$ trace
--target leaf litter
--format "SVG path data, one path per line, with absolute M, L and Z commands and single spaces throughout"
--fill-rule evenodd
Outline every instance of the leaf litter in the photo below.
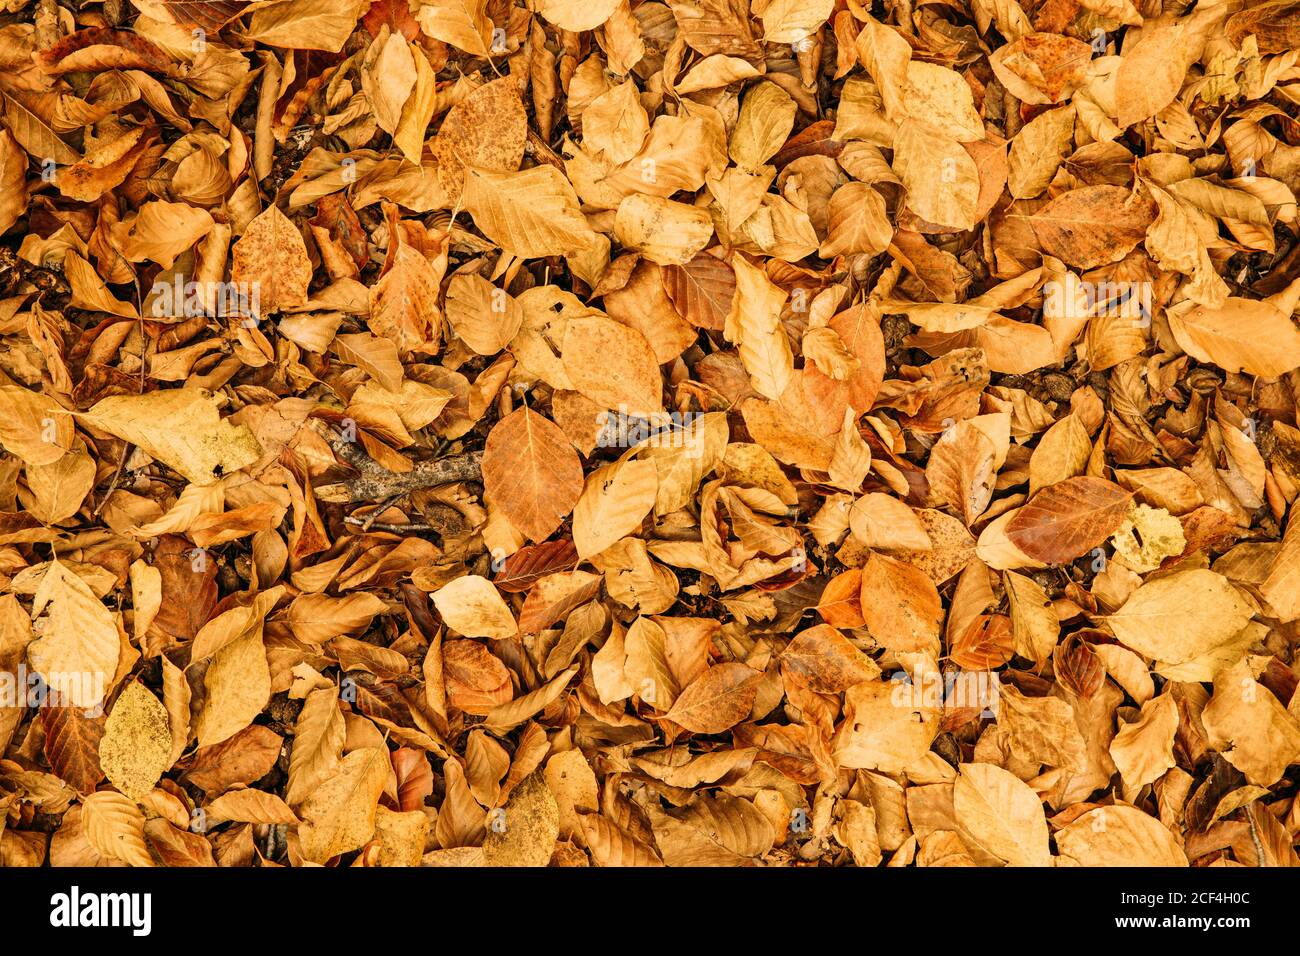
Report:
M 1300 491 L 1298 263 L 1300 7 L 1290 1 L 1024 0 L 921 4 L 843 0 L 277 0 L 271 4 L 15 0 L 0 26 L 0 866 L 1037 866 L 1295 866 L 1300 820 L 1300 525 L 1289 512 Z

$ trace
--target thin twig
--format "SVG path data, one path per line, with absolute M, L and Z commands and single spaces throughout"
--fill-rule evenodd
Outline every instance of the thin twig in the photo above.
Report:
M 415 531 L 430 531 L 442 535 L 463 533 L 466 529 L 466 524 L 460 512 L 448 505 L 437 503 L 432 503 L 424 509 L 426 521 L 405 523 L 383 522 L 377 520 L 389 505 L 381 505 L 362 518 L 352 514 L 344 519 L 345 523 L 360 528 L 363 532 L 372 530 L 402 532 Z
M 461 481 L 477 480 L 481 478 L 481 452 L 472 452 L 419 462 L 408 472 L 392 472 L 370 457 L 358 443 L 348 442 L 339 437 L 330 441 L 331 447 L 340 458 L 359 472 L 358 476 L 343 483 L 349 502 L 382 502 L 397 498 L 407 493 Z
M 358 526 L 364 531 L 369 530 L 400 533 L 421 532 L 440 532 L 440 529 L 431 524 L 420 522 L 405 523 L 371 522 L 367 525 L 364 519 L 349 516 L 343 520 L 348 524 Z
M 404 495 L 398 494 L 386 499 L 362 519 L 358 519 L 362 530 L 365 531 L 370 530 L 375 524 L 375 519 L 395 503 Z M 350 516 L 348 521 L 352 521 Z
M 131 445 L 129 442 L 124 444 L 122 452 L 120 456 L 114 473 L 110 482 L 108 490 L 104 494 L 92 513 L 94 517 L 98 517 L 107 500 L 115 491 L 123 471 L 125 462 L 128 456 Z

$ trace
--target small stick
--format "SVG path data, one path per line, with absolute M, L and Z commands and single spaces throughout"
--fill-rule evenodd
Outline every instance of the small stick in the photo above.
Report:
M 347 524 L 357 526 L 363 530 L 369 530 L 398 533 L 421 532 L 440 532 L 440 529 L 429 523 L 409 523 L 405 524 L 382 522 L 371 522 L 367 527 L 362 519 L 356 519 L 350 516 L 344 519 Z
M 378 501 L 387 502 L 410 492 L 461 481 L 481 479 L 481 452 L 472 452 L 419 462 L 409 472 L 399 473 L 389 471 L 373 459 L 357 444 L 335 438 L 330 441 L 331 447 L 340 458 L 359 472 L 359 476 L 342 483 L 350 502 Z
M 111 480 L 108 489 L 104 494 L 98 504 L 93 510 L 92 515 L 97 518 L 108 499 L 117 488 L 126 461 L 131 447 L 130 442 L 124 444 L 122 452 Z
M 398 494 L 384 500 L 364 518 L 359 520 L 360 527 L 364 531 L 368 531 L 374 525 L 377 518 L 385 511 L 400 499 L 402 495 Z M 357 523 L 349 517 L 348 521 L 352 523 Z

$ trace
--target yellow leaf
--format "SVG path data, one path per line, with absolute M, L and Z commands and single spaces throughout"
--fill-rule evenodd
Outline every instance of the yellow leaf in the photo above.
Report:
M 221 418 L 216 404 L 207 392 L 201 389 L 183 388 L 160 390 L 140 395 L 113 396 L 101 400 L 81 417 L 91 426 L 137 445 L 148 454 L 174 469 L 190 481 L 209 485 L 255 461 L 262 455 L 262 447 L 245 425 L 236 426 Z
M 887 773 L 902 772 L 923 758 L 938 732 L 940 713 L 923 695 L 924 686 L 877 681 L 866 681 L 849 687 L 845 692 L 844 719 L 831 743 L 834 758 L 840 767 L 874 769 Z
M 110 232 L 114 244 L 124 257 L 132 262 L 152 261 L 171 269 L 177 257 L 188 250 L 212 230 L 215 221 L 207 211 L 187 204 L 161 201 L 150 201 L 141 206 L 136 216 L 112 224 Z
M 1110 754 L 1121 774 L 1127 792 L 1135 794 L 1143 786 L 1154 781 L 1175 764 L 1173 749 L 1174 738 L 1180 720 L 1177 703 L 1171 694 L 1166 693 L 1143 704 L 1138 719 L 1121 726 L 1109 748 Z
M 409 47 L 416 69 L 416 80 L 414 88 L 403 107 L 393 140 L 408 161 L 417 166 L 421 164 L 425 136 L 436 107 L 437 97 L 437 85 L 436 76 L 425 53 L 413 42 Z
M 373 747 L 362 747 L 345 755 L 334 773 L 316 788 L 300 807 L 301 825 L 298 832 L 303 856 L 310 861 L 322 864 L 332 857 L 357 849 L 370 840 L 374 833 L 378 800 L 392 771 L 387 751 Z
M 305 699 L 295 725 L 285 798 L 290 805 L 298 805 L 324 781 L 335 772 L 341 760 L 346 734 L 344 719 L 339 707 L 337 690 L 331 686 L 311 691 Z
M 1132 806 L 1118 804 L 1096 808 L 1085 813 L 1055 834 L 1061 856 L 1071 858 L 1079 865 L 1091 867 L 1187 867 L 1187 857 L 1171 832 L 1156 818 Z
M 378 36 L 371 44 L 361 64 L 360 75 L 362 86 L 380 129 L 393 135 L 398 127 L 404 107 L 414 88 L 417 77 L 416 61 L 411 48 L 400 33 L 389 33 L 381 45 Z
M 764 40 L 770 43 L 794 44 L 815 32 L 829 18 L 834 7 L 834 0 L 772 0 L 764 9 L 760 17 L 764 27 Z
M 1232 639 L 1250 620 L 1253 610 L 1225 577 L 1205 568 L 1175 572 L 1149 581 L 1136 590 L 1116 613 L 1105 621 L 1122 644 L 1146 656 L 1168 664 L 1179 664 L 1190 660 Z
M 337 598 L 322 594 L 303 594 L 298 596 L 288 608 L 286 619 L 295 636 L 300 640 L 315 644 L 321 644 L 335 637 L 360 633 L 367 627 L 375 616 L 387 611 L 387 605 L 377 596 L 367 593 L 352 593 Z
M 485 56 L 490 52 L 493 34 L 492 20 L 486 14 L 487 0 L 422 0 L 414 14 L 424 34 L 477 56 Z
M 117 669 L 121 648 L 121 640 L 116 619 L 80 577 L 55 559 L 44 574 L 33 598 L 33 628 L 42 636 L 27 646 L 28 661 L 50 688 L 79 708 L 92 710 L 103 701 Z M 48 612 L 43 620 L 38 619 L 42 611 Z
M 73 446 L 75 431 L 72 414 L 48 396 L 14 385 L 0 386 L 0 444 L 23 460 L 27 465 L 51 465 L 60 460 Z
M 598 554 L 626 535 L 634 533 L 654 506 L 657 497 L 658 479 L 656 466 L 650 461 L 628 460 L 607 465 L 597 469 L 588 476 L 583 493 L 574 508 L 573 521 L 573 538 L 579 557 L 588 558 Z
M 432 599 L 444 621 L 451 629 L 467 637 L 486 637 L 496 639 L 514 638 L 518 632 L 518 626 L 509 608 L 494 585 L 485 578 L 475 575 L 466 575 L 453 580 L 432 594 Z
M 738 344 L 741 359 L 756 391 L 774 401 L 779 399 L 794 376 L 793 355 L 789 341 L 778 319 L 787 294 L 769 280 L 765 272 L 736 253 L 731 260 L 736 277 L 736 293 L 726 320 L 725 336 Z
M 707 210 L 655 196 L 636 193 L 623 199 L 619 205 L 614 222 L 614 235 L 623 247 L 640 252 L 645 258 L 661 265 L 684 265 L 704 249 L 713 235 L 713 221 Z
M 975 762 L 962 765 L 960 774 L 953 785 L 953 808 L 959 832 L 965 841 L 1011 866 L 1051 866 L 1047 824 L 1041 801 L 1031 788 L 1003 768 L 991 764 Z
M 568 180 L 552 166 L 541 165 L 527 170 L 506 173 L 470 168 L 466 170 L 464 205 L 484 234 L 513 255 L 528 258 L 577 253 L 594 242 L 595 234 L 581 213 L 576 195 Z
M 917 121 L 929 124 L 959 142 L 977 141 L 984 139 L 984 125 L 975 109 L 971 88 L 961 75 L 949 68 L 919 60 L 910 60 L 906 66 L 907 88 L 905 103 L 908 115 Z
M 1284 311 L 1271 301 L 1228 297 L 1219 308 L 1188 302 L 1167 311 L 1169 325 L 1179 346 L 1198 361 L 1211 363 L 1229 372 L 1241 371 L 1267 378 L 1278 378 L 1300 365 L 1300 333 L 1291 317 L 1291 311 Z M 1300 279 L 1296 279 L 1286 291 L 1293 296 L 1300 288 Z
M 200 747 L 222 742 L 248 726 L 267 704 L 271 693 L 271 677 L 261 633 L 260 618 L 256 628 L 222 647 L 213 657 L 204 676 L 204 683 L 207 693 L 203 708 L 198 717 L 195 729 Z
M 907 206 L 920 218 L 934 224 L 960 230 L 972 229 L 977 223 L 977 205 L 980 189 L 979 171 L 973 159 L 955 138 L 933 126 L 911 119 L 902 121 L 895 138 L 893 168 L 908 191 Z
M 27 156 L 17 143 L 8 129 L 0 130 L 0 233 L 6 232 L 25 212 L 27 203 L 26 172 L 28 161 Z
M 1209 746 L 1218 752 L 1253 784 L 1272 787 L 1300 757 L 1300 723 L 1277 699 L 1271 690 L 1258 683 L 1247 661 L 1243 659 L 1220 670 L 1214 677 L 1214 694 L 1201 715 Z
M 83 831 L 89 843 L 101 856 L 133 866 L 150 867 L 155 866 L 145 845 L 144 834 L 145 817 L 137 805 L 127 797 L 114 791 L 105 790 L 90 794 L 84 798 L 81 823 Z
M 489 866 L 512 867 L 544 867 L 549 863 L 560 832 L 560 813 L 557 801 L 539 772 L 527 778 L 516 788 L 498 816 L 489 827 L 483 842 L 484 863 Z
M 132 681 L 118 697 L 108 717 L 99 751 L 100 762 L 106 776 L 117 788 L 133 800 L 141 801 L 170 766 L 172 740 L 167 711 L 154 695 L 137 681 Z
M 757 173 L 785 143 L 793 127 L 797 108 L 792 98 L 772 81 L 761 81 L 750 88 L 745 96 L 742 107 L 729 141 L 729 151 L 732 158 L 740 168 Z
M 618 4 L 618 0 L 531 0 L 529 5 L 539 13 L 544 19 L 566 31 L 577 32 L 593 30 L 605 23 L 613 13 Z
M 369 6 L 369 0 L 290 0 L 259 9 L 252 15 L 246 35 L 267 45 L 295 49 L 321 50 L 336 53 L 342 49 L 360 17 Z

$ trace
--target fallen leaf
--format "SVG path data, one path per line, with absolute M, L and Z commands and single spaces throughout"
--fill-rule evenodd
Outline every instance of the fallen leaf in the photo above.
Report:
M 672 706 L 665 715 L 665 719 L 672 721 L 695 733 L 714 734 L 723 732 L 748 717 L 758 690 L 757 683 L 760 673 L 740 663 L 731 662 L 716 665 L 709 668 L 678 695 Z
M 578 501 L 583 489 L 582 468 L 576 453 L 558 426 L 528 408 L 521 408 L 499 421 L 488 437 L 483 456 L 484 493 L 488 501 L 501 508 L 509 520 L 533 541 L 543 541 L 553 532 Z
M 1008 524 L 1006 531 L 1008 538 L 1030 558 L 1052 564 L 1065 563 L 1080 557 L 1101 544 L 1121 526 L 1128 513 L 1131 495 L 1116 485 L 1102 479 L 1081 476 L 1061 481 L 1042 490 L 1017 512 Z
M 196 389 L 167 389 L 136 396 L 108 397 L 95 404 L 83 417 L 90 426 L 133 443 L 189 480 L 199 484 L 209 484 L 250 464 L 261 456 L 261 446 L 246 426 L 233 424 L 222 418 L 214 401 L 203 391 Z
M 134 800 L 141 801 L 171 765 L 170 756 L 172 741 L 166 710 L 158 700 L 138 682 L 132 682 L 119 696 L 108 716 L 99 748 L 99 757 L 104 773 L 117 789 Z

